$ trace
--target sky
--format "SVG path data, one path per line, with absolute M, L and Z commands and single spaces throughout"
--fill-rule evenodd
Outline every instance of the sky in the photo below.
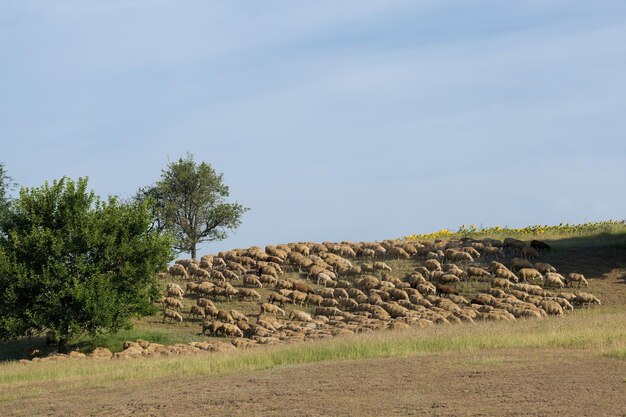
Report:
M 239 247 L 301 241 L 381 240 L 468 224 L 491 226 L 571 223 L 626 218 L 626 1 L 487 1 L 320 0 L 312 2 L 272 1 L 59 0 L 55 1 L 3 0 L 0 4 L 0 161 L 19 185 L 31 187 L 62 177 L 87 177 L 97 195 L 133 196 L 137 189 L 156 182 L 165 166 L 189 152 L 224 174 L 232 199 L 250 208 L 239 227 L 227 240 L 202 245 L 201 254 Z

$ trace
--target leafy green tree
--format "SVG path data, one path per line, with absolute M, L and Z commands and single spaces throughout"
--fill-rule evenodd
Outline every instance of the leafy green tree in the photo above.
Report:
M 22 188 L 1 225 L 7 237 L 0 243 L 0 338 L 9 339 L 52 331 L 59 342 L 59 351 L 66 351 L 69 344 L 83 336 L 114 332 L 129 327 L 131 318 L 152 313 L 156 310 L 152 302 L 160 295 L 156 273 L 164 269 L 173 256 L 170 237 L 151 229 L 152 215 L 146 203 L 121 203 L 114 196 L 103 202 L 93 192 L 87 190 L 87 179 L 81 177 L 77 182 L 64 178 L 38 188 Z
M 6 170 L 4 164 L 0 163 L 0 219 L 7 213 L 9 205 L 9 198 L 8 194 L 9 190 L 14 186 L 13 181 L 11 177 L 7 175 Z
M 141 189 L 138 194 L 139 201 L 151 199 L 154 216 L 154 227 L 159 230 L 166 230 L 174 236 L 175 242 L 174 246 L 177 251 L 190 253 L 192 258 L 196 259 L 196 248 L 199 243 L 209 241 L 216 241 L 226 239 L 228 230 L 234 230 L 240 225 L 242 216 L 248 209 L 237 203 L 229 203 L 225 201 L 229 194 L 229 187 L 223 183 L 223 174 L 217 172 L 208 164 L 204 162 L 196 165 L 191 154 L 187 156 L 169 164 L 167 169 L 163 170 L 160 180 L 154 185 Z

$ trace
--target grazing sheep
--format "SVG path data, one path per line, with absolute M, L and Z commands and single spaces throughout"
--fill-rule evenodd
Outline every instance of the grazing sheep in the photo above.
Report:
M 248 288 L 243 288 L 239 289 L 239 298 L 242 300 L 246 299 L 253 300 L 260 300 L 261 296 L 256 290 Z
M 205 316 L 216 317 L 217 317 L 218 313 L 219 313 L 219 309 L 212 305 L 208 305 L 204 307 Z
M 289 318 L 293 320 L 307 322 L 311 322 L 313 321 L 312 317 L 308 314 L 302 311 L 296 310 L 294 310 L 290 312 Z
M 473 277 L 482 278 L 490 278 L 491 274 L 486 270 L 482 268 L 478 267 L 473 267 L 471 266 L 467 268 L 466 273 L 468 278 L 475 278 Z
M 210 335 L 211 334 L 216 335 L 224 325 L 224 323 L 218 322 L 208 321 L 204 321 L 202 325 L 202 334 L 205 335 L 208 329 Z
M 321 306 L 325 298 L 320 295 L 314 294 L 307 294 L 306 299 L 306 303 L 310 305 Z
M 512 282 L 505 278 L 495 278 L 493 281 L 493 285 L 494 287 L 505 288 L 510 288 Z
M 230 270 L 224 270 L 223 273 L 223 275 L 227 280 L 232 281 L 237 281 L 239 280 L 239 276 L 234 272 Z
M 215 306 L 211 300 L 204 298 L 199 298 L 196 304 L 201 307 L 204 308 L 209 307 L 207 306 L 215 307 Z
M 555 273 L 558 271 L 553 266 L 548 263 L 536 263 L 534 266 L 540 273 L 545 274 L 549 272 L 553 272 Z
M 438 271 L 443 270 L 439 261 L 435 259 L 428 259 L 425 263 L 425 267 L 426 267 L 428 271 Z
M 285 289 L 289 290 L 293 289 L 293 283 L 289 281 L 280 279 L 276 282 L 275 288 L 280 289 Z
M 278 281 L 278 279 L 270 275 L 265 274 L 261 274 L 259 278 L 259 281 L 263 284 L 276 285 Z
M 248 317 L 236 310 L 231 310 L 230 313 L 231 316 L 235 321 L 240 322 L 238 321 L 248 322 Z
M 289 302 L 289 299 L 285 296 L 281 294 L 277 293 L 271 293 L 269 296 L 269 303 L 273 303 L 275 302 L 279 303 L 279 304 L 282 308 L 286 302 Z
M 354 310 L 358 307 L 358 303 L 354 300 L 349 298 L 342 298 L 340 299 L 339 300 L 339 304 L 346 310 Z
M 326 286 L 334 282 L 334 280 L 332 280 L 328 274 L 324 273 L 319 273 L 317 276 L 317 284 L 320 285 Z
M 336 298 L 349 298 L 348 292 L 345 289 L 341 288 L 335 288 L 334 290 L 334 294 Z
M 439 282 L 442 284 L 445 284 L 458 283 L 460 280 L 458 276 L 451 274 L 444 274 L 439 278 Z
M 204 319 L 206 317 L 205 308 L 197 305 L 192 305 L 194 306 L 191 306 L 188 319 L 191 319 L 191 315 L 192 316 Z
M 524 282 L 532 281 L 536 279 L 540 280 L 538 281 L 543 281 L 543 277 L 540 272 L 533 268 L 523 268 L 518 271 L 518 275 L 520 279 Z
M 545 274 L 544 282 L 544 286 L 547 287 L 563 288 L 565 286 L 564 283 L 564 279 L 561 274 L 549 272 Z
M 302 306 L 306 300 L 307 295 L 308 294 L 297 290 L 295 290 L 290 293 L 288 297 L 294 305 L 298 304 Z
M 540 303 L 540 307 L 548 314 L 550 315 L 563 316 L 564 313 L 562 308 L 560 304 L 554 301 L 548 300 L 542 300 Z
M 167 308 L 175 309 L 178 310 L 183 308 L 183 306 L 182 302 L 178 299 L 170 297 L 163 298 L 163 302 Z
M 492 257 L 496 259 L 500 259 L 504 258 L 504 254 L 501 248 L 490 246 L 486 246 L 483 251 L 484 257 L 486 258 L 488 257 Z
M 513 258 L 511 261 L 511 265 L 510 269 L 515 272 L 516 272 L 521 269 L 526 268 L 534 268 L 534 266 L 532 263 L 525 259 L 517 258 Z
M 568 286 L 572 286 L 575 282 L 579 288 L 581 286 L 588 287 L 588 282 L 585 278 L 584 275 L 577 273 L 571 273 L 567 275 L 566 281 Z
M 228 311 L 224 310 L 219 310 L 216 316 L 217 320 L 228 323 L 234 323 L 235 320 L 234 320 L 232 316 Z
M 453 287 L 449 285 L 437 285 L 436 288 L 436 295 L 441 296 L 446 296 L 451 294 L 458 295 L 458 291 Z
M 373 267 L 375 270 L 392 271 L 392 268 L 385 263 L 383 262 L 378 261 L 373 263 Z
M 244 336 L 242 331 L 236 325 L 228 323 L 224 323 L 218 330 L 219 335 L 226 337 L 242 337 Z
M 531 247 L 523 247 L 521 250 L 521 256 L 526 259 L 528 259 L 535 258 L 539 256 L 539 252 L 533 248 Z
M 462 263 L 470 263 L 474 261 L 474 259 L 471 254 L 466 252 L 460 251 L 455 251 L 450 258 L 452 261 Z
M 167 286 L 167 296 L 178 297 L 176 298 L 182 299 L 184 294 L 183 290 L 178 284 L 174 283 L 168 283 Z
M 253 275 L 245 275 L 243 278 L 243 285 L 247 287 L 253 287 L 262 288 L 262 284 L 257 276 Z
M 576 297 L 574 300 L 575 305 L 576 304 L 585 305 L 588 307 L 592 304 L 594 304 L 601 305 L 601 301 L 596 297 L 591 294 L 582 292 L 576 292 L 574 293 Z
M 166 319 L 170 319 L 170 321 L 174 320 L 179 322 L 183 322 L 183 318 L 178 312 L 173 310 L 165 309 L 163 319 L 163 323 L 165 323 Z
M 532 240 L 530 244 L 532 248 L 539 252 L 549 252 L 551 248 L 551 246 L 542 241 L 536 240 Z
M 169 274 L 173 276 L 180 276 L 184 279 L 190 278 L 187 271 L 183 265 L 179 264 L 175 264 L 171 266 L 170 266 L 168 270 Z
M 496 269 L 493 273 L 494 277 L 501 278 L 509 280 L 513 282 L 518 282 L 518 278 L 517 277 L 514 273 L 507 269 Z
M 272 304 L 266 303 L 261 303 L 260 306 L 260 314 L 272 314 L 276 317 L 279 313 L 281 316 L 285 316 L 285 311 L 277 306 Z

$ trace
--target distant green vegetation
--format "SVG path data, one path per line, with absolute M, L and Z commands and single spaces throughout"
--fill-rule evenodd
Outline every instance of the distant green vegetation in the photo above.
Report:
M 457 231 L 442 229 L 433 233 L 408 235 L 403 238 L 407 240 L 455 239 L 469 237 L 477 239 L 490 238 L 503 239 L 509 237 L 525 240 L 536 239 L 549 241 L 562 240 L 568 243 L 575 243 L 572 239 L 584 239 L 585 244 L 594 245 L 594 239 L 596 244 L 603 244 L 626 243 L 626 220 L 609 220 L 598 222 L 589 222 L 581 224 L 539 225 L 515 228 L 497 226 L 491 227 L 485 227 L 473 225 L 461 225 Z M 563 246 L 572 246 L 567 244 Z

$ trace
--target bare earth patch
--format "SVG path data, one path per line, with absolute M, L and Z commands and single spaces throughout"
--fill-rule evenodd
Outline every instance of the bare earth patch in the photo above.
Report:
M 450 354 L 397 359 L 331 362 L 285 367 L 274 370 L 225 375 L 207 378 L 156 379 L 140 382 L 128 382 L 108 388 L 69 390 L 0 404 L 0 415 L 58 415 L 73 416 L 96 415 L 147 415 L 156 416 L 177 415 L 196 416 L 217 415 L 236 416 L 253 415 L 276 416 L 383 416 L 407 415 L 412 416 L 539 416 L 556 415 L 579 416 L 626 416 L 626 361 L 591 355 L 585 351 L 529 349 L 523 350 L 490 351 L 484 354 Z

